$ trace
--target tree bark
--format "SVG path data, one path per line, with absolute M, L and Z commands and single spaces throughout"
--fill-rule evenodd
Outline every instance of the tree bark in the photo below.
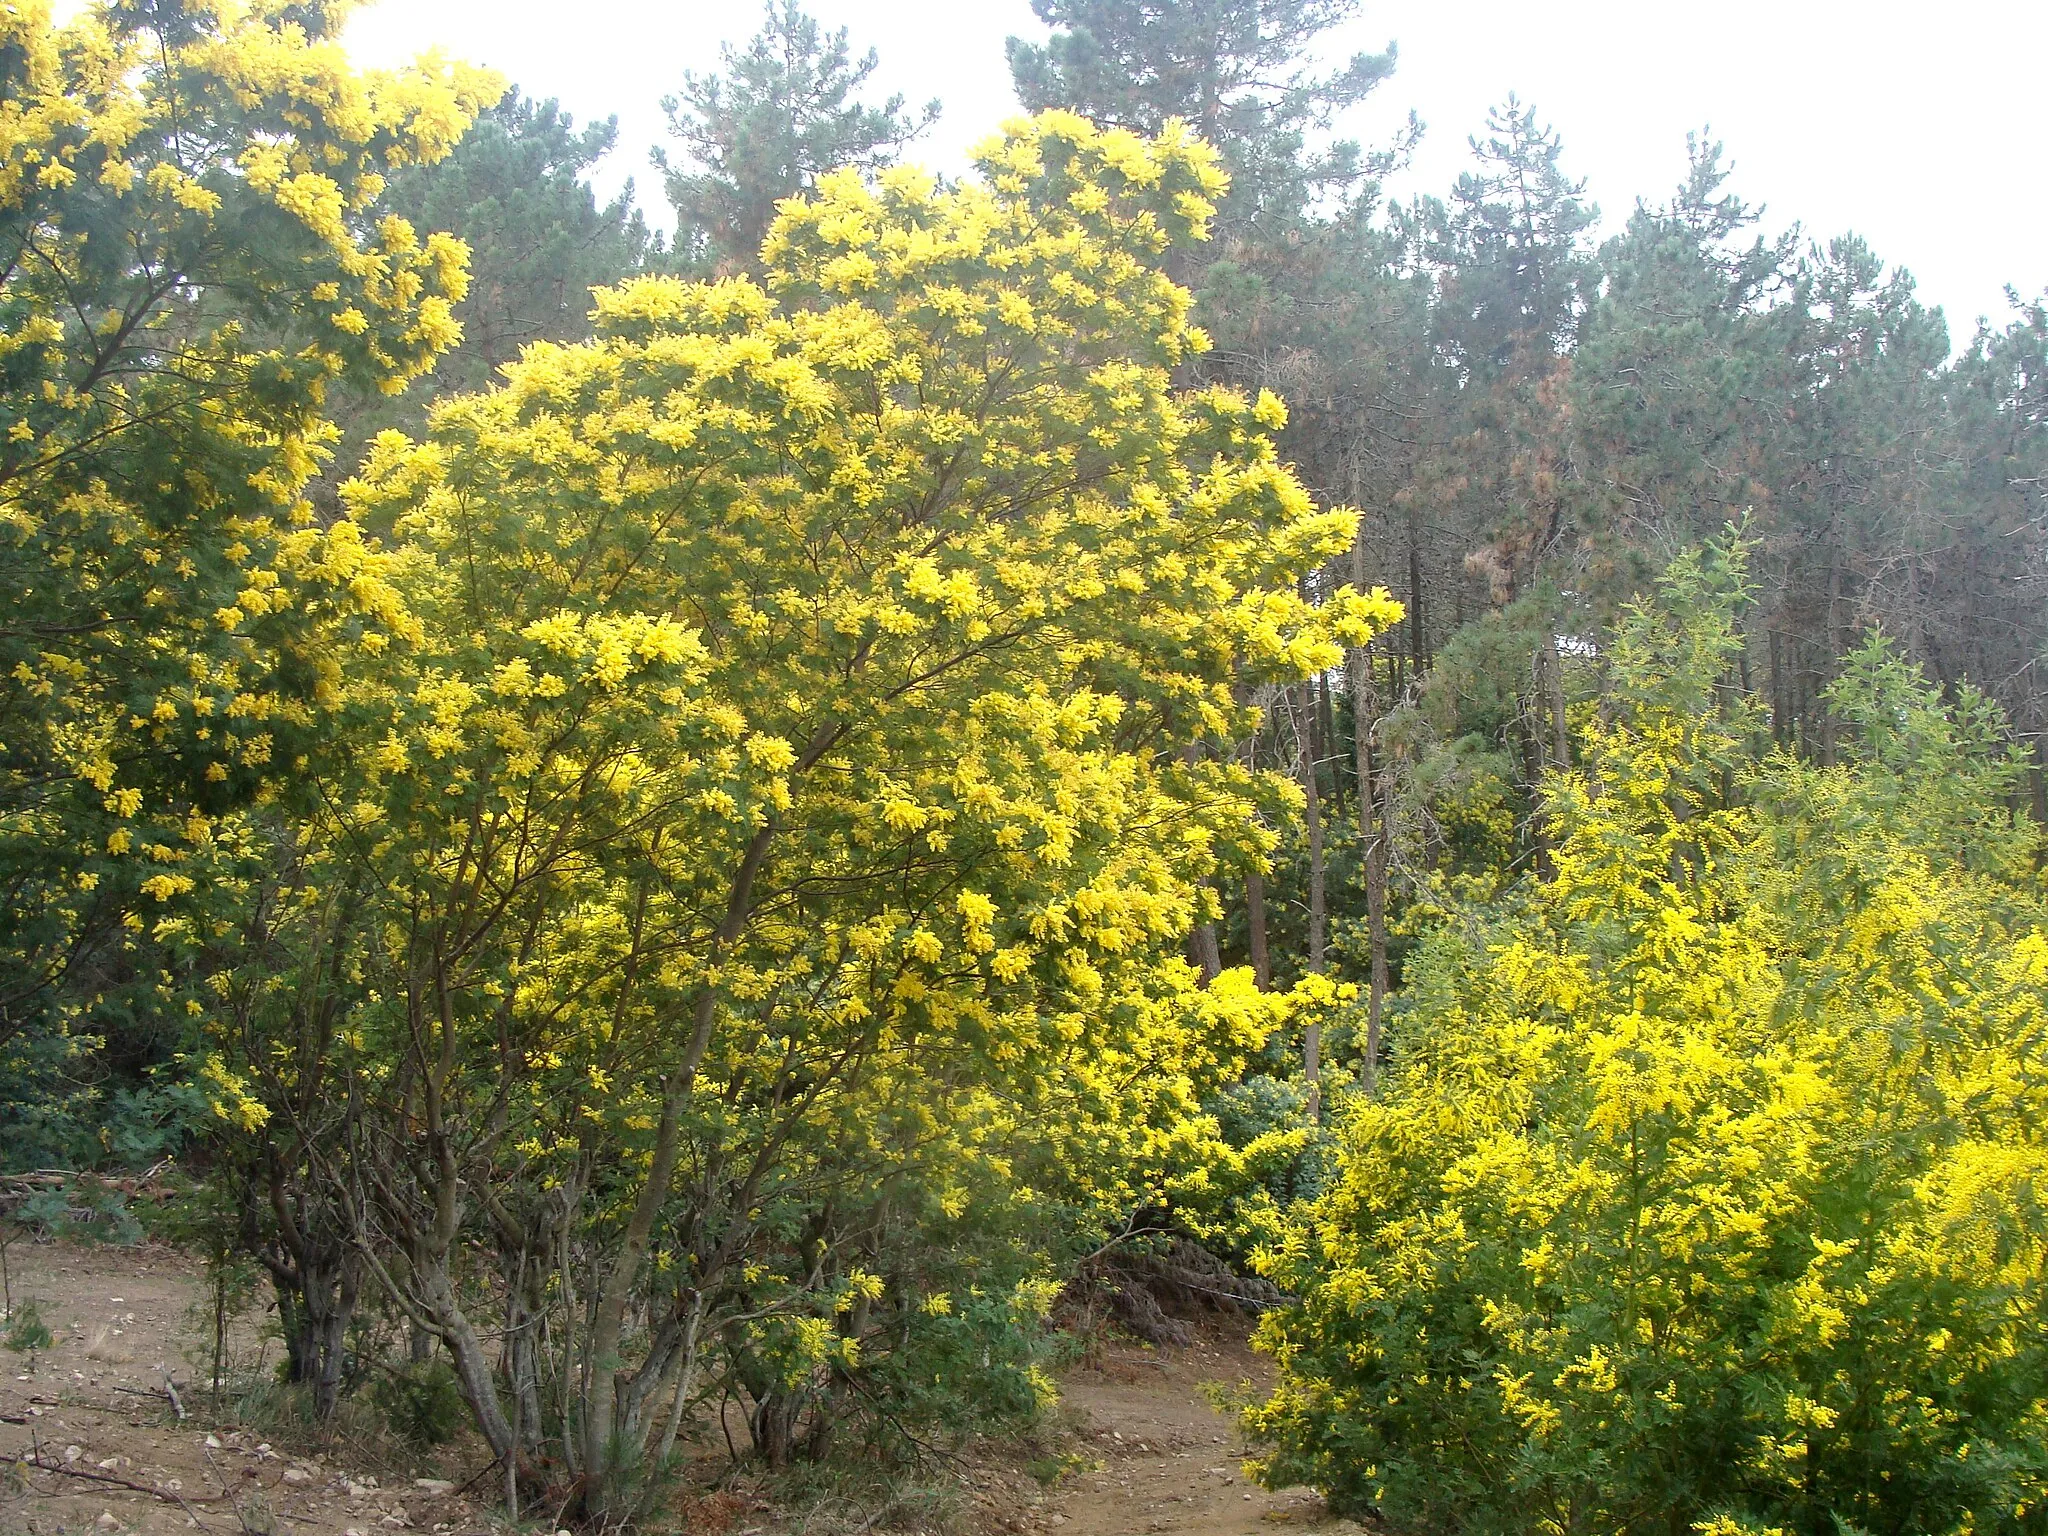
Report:
M 502 1256 L 501 1264 L 507 1290 L 502 1366 L 512 1403 L 516 1438 L 523 1449 L 532 1450 L 539 1447 L 544 1419 L 540 1396 L 539 1344 L 547 1281 L 551 1271 L 545 1247 L 528 1241 Z
M 1355 768 L 1359 794 L 1358 813 L 1366 894 L 1369 964 L 1366 1037 L 1363 1066 L 1363 1086 L 1368 1095 L 1375 1093 L 1385 999 L 1389 978 L 1386 924 L 1389 828 L 1386 813 L 1390 785 L 1384 783 L 1373 745 L 1380 719 L 1380 703 L 1373 656 L 1369 645 L 1353 648 L 1347 658 L 1348 680 L 1353 702 Z M 1366 591 L 1366 552 L 1362 530 L 1351 549 L 1352 585 L 1359 592 Z
M 1256 984 L 1261 991 L 1270 991 L 1272 986 L 1272 967 L 1269 947 L 1264 877 L 1258 870 L 1251 870 L 1245 877 L 1248 952 Z
M 1338 766 L 1341 758 L 1336 749 L 1338 738 L 1329 677 L 1326 673 L 1316 680 L 1316 734 L 1318 762 L 1325 760 L 1331 763 L 1330 814 L 1340 818 L 1344 812 L 1344 788 L 1342 774 Z
M 1831 556 L 1828 591 L 1826 680 L 1829 684 L 1839 675 L 1844 648 L 1841 622 L 1842 582 L 1842 559 L 1838 546 Z M 1821 744 L 1820 759 L 1823 766 L 1834 767 L 1837 760 L 1837 726 L 1834 709 L 1829 701 L 1821 699 Z
M 1408 570 L 1409 600 L 1406 616 L 1408 626 L 1413 675 L 1419 679 L 1427 668 L 1427 654 L 1425 646 L 1423 597 L 1421 569 L 1419 513 L 1411 508 L 1407 524 L 1408 538 Z
M 1774 742 L 1782 746 L 1787 740 L 1787 709 L 1782 672 L 1780 633 L 1774 621 L 1767 631 L 1769 644 L 1771 714 L 1771 731 Z
M 309 1385 L 315 1418 L 324 1422 L 338 1404 L 347 1331 L 359 1298 L 364 1263 L 335 1223 L 340 1219 L 331 1207 L 295 1188 L 286 1173 L 287 1158 L 273 1145 L 268 1156 L 269 1203 L 276 1230 L 274 1238 L 264 1243 L 245 1236 L 245 1243 L 269 1272 L 275 1289 L 286 1350 L 288 1380 Z
M 1214 983 L 1222 970 L 1220 944 L 1215 924 L 1204 923 L 1195 927 L 1190 934 L 1191 959 L 1200 971 L 1204 987 Z
M 1327 921 L 1325 840 L 1318 781 L 1314 699 L 1299 699 L 1299 707 L 1292 711 L 1298 740 L 1298 769 L 1305 797 L 1304 815 L 1309 843 L 1309 895 L 1307 964 L 1310 974 L 1323 975 L 1326 968 Z M 1321 1108 L 1320 1058 L 1321 1054 L 1321 1025 L 1312 1019 L 1305 1030 L 1303 1060 L 1308 1099 L 1307 1110 L 1311 1122 L 1320 1122 Z
M 1544 705 L 1551 736 L 1548 765 L 1555 771 L 1568 771 L 1571 765 L 1566 703 L 1561 660 L 1553 625 L 1546 619 L 1540 643 L 1540 655 Z
M 1367 647 L 1358 647 L 1347 657 L 1356 726 L 1354 747 L 1359 796 L 1358 813 L 1366 894 L 1369 965 L 1366 1038 L 1363 1065 L 1363 1085 L 1368 1094 L 1375 1092 L 1385 998 L 1389 979 L 1386 924 L 1388 857 L 1385 799 L 1388 787 L 1382 784 L 1372 742 L 1379 721 L 1379 703 L 1372 658 Z

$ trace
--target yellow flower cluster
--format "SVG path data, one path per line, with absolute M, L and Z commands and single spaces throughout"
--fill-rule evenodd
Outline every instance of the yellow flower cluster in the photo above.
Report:
M 488 73 L 435 60 L 401 73 L 357 72 L 325 28 L 334 17 L 279 0 L 205 0 L 171 7 L 88 4 L 58 23 L 47 0 L 0 6 L 8 86 L 0 108 L 0 206 L 22 244 L 0 280 L 0 352 L 9 368 L 0 406 L 0 472 L 10 488 L 0 529 L 14 583 L 3 598 L 20 622 L 0 644 L 0 669 L 19 684 L 0 709 L 10 765 L 0 777 L 0 860 L 16 898 L 5 954 L 11 974 L 61 977 L 88 929 L 126 911 L 122 927 L 210 937 L 237 893 L 223 861 L 244 836 L 238 813 L 274 791 L 287 740 L 303 751 L 354 653 L 419 638 L 392 582 L 392 561 L 347 521 L 322 529 L 302 493 L 338 436 L 322 405 L 335 383 L 398 391 L 457 338 L 451 309 L 468 280 L 461 243 L 375 214 L 387 169 L 441 156 L 501 87 Z
M 1418 1020 L 1383 1096 L 1348 1111 L 1338 1187 L 1276 1243 L 1268 1262 L 1307 1299 L 1264 1329 L 1287 1368 L 1281 1389 L 1251 1420 L 1274 1444 L 1268 1476 L 1316 1481 L 1339 1504 L 1418 1521 L 1529 1519 L 1535 1529 L 1797 1529 L 2025 1530 L 2047 1487 L 2048 1367 L 2037 1342 L 2047 1290 L 2048 932 L 2030 833 L 2007 804 L 2010 764 L 1874 643 L 1837 690 L 1836 707 L 1864 732 L 1835 768 L 1748 755 L 1746 724 L 1708 706 L 1732 652 L 1740 548 L 1679 560 L 1658 606 L 1631 615 L 1610 650 L 1618 718 L 1586 723 L 1587 762 L 1551 796 L 1555 875 L 1491 922 L 1446 929 L 1409 961 L 1407 995 Z M 1886 760 L 1885 734 L 1913 731 L 1914 751 Z
M 1158 260 L 1170 242 L 1198 237 L 1221 182 L 1210 150 L 1180 132 L 1149 142 L 1057 114 L 1014 125 L 984 152 L 981 182 L 945 189 L 914 173 L 832 177 L 786 209 L 766 244 L 762 281 L 645 278 L 596 295 L 593 342 L 530 347 L 490 394 L 440 403 L 425 442 L 385 436 L 343 494 L 359 525 L 393 529 L 388 549 L 325 542 L 292 555 L 362 638 L 325 686 L 346 747 L 308 764 L 318 812 L 297 832 L 277 929 L 361 957 L 345 1054 L 367 1081 L 435 1084 L 436 1113 L 504 1115 L 464 1186 L 513 1201 L 606 1171 L 609 1205 L 586 1235 L 628 1268 L 714 1262 L 656 1239 L 698 1220 L 673 1170 L 752 1166 L 758 1187 L 866 1190 L 880 1168 L 916 1182 L 930 1221 L 1044 1220 L 1055 1207 L 1096 1219 L 1162 1198 L 1211 1199 L 1243 1169 L 1199 1107 L 1291 1006 L 1234 973 L 1205 988 L 1181 952 L 1219 859 L 1252 846 L 1256 781 L 1227 748 L 1254 720 L 1246 685 L 1302 677 L 1399 614 L 1385 592 L 1303 600 L 1302 575 L 1352 544 L 1357 513 L 1318 509 L 1277 454 L 1278 400 L 1174 389 L 1172 369 L 1206 345 Z M 790 1373 L 861 1368 L 852 1319 L 883 1299 L 859 1273 L 821 1289 L 730 1261 L 759 1296 L 756 1346 Z M 1051 1295 L 1031 1276 L 997 1294 L 949 1281 L 917 1290 L 920 1327 L 1034 1326 Z M 748 1231 L 769 1196 L 707 1220 Z

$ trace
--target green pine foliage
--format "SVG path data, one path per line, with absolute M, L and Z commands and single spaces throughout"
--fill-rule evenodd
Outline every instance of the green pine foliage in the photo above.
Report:
M 52 1342 L 52 1334 L 42 1319 L 38 1302 L 26 1300 L 5 1315 L 5 1329 L 0 1331 L 0 1345 L 17 1354 L 29 1354 L 48 1349 Z
M 1356 53 L 1333 70 L 1310 63 L 1334 30 L 1357 16 L 1358 0 L 1194 0 L 1172 5 L 1141 5 L 1122 0 L 1032 0 L 1033 14 L 1053 32 L 1043 44 L 1012 37 L 1006 46 L 1015 89 L 1028 111 L 1069 107 L 1101 123 L 1151 134 L 1177 118 L 1218 148 L 1233 182 L 1219 213 L 1226 233 L 1258 220 L 1292 221 L 1305 197 L 1354 182 L 1365 171 L 1356 144 L 1309 142 L 1393 73 L 1395 50 Z
M 469 291 L 455 311 L 463 336 L 435 365 L 436 393 L 472 391 L 490 386 L 500 369 L 533 342 L 579 342 L 591 334 L 592 289 L 614 285 L 643 268 L 654 244 L 630 183 L 608 203 L 600 204 L 589 184 L 590 174 L 616 148 L 617 118 L 579 128 L 554 100 L 536 101 L 516 91 L 485 111 L 447 157 L 434 165 L 408 166 L 393 177 L 385 196 L 394 210 L 422 229 L 459 231 L 469 250 Z
M 754 266 L 780 202 L 808 191 L 824 172 L 847 166 L 871 173 L 888 165 L 937 118 L 941 104 L 934 98 L 918 113 L 907 113 L 900 94 L 873 106 L 861 94 L 880 62 L 873 49 L 855 59 L 846 29 L 828 33 L 793 0 L 767 0 L 763 27 L 743 49 L 721 48 L 722 72 L 685 75 L 682 87 L 662 103 L 679 150 L 674 160 L 660 147 L 653 155 L 676 219 L 671 262 L 694 276 L 745 270 Z
M 380 1372 L 371 1379 L 368 1396 L 394 1434 L 417 1447 L 430 1448 L 448 1443 L 456 1437 L 467 1415 L 458 1380 L 452 1368 L 443 1360 L 437 1359 Z

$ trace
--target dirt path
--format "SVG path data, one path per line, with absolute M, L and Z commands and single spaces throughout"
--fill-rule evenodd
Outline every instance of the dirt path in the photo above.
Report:
M 17 1305 L 32 1300 L 54 1340 L 32 1355 L 0 1352 L 0 1461 L 15 1463 L 0 1473 L 0 1531 L 38 1536 L 62 1533 L 241 1536 L 387 1536 L 412 1527 L 448 1535 L 488 1530 L 487 1511 L 457 1495 L 451 1479 L 412 1475 L 439 1470 L 424 1464 L 395 1475 L 390 1465 L 368 1465 L 359 1447 L 265 1438 L 221 1421 L 188 1385 L 199 1375 L 184 1353 L 205 1331 L 191 1310 L 205 1292 L 197 1266 L 182 1254 L 150 1244 L 131 1249 L 15 1240 L 7 1250 L 9 1288 Z M 163 1390 L 167 1374 L 188 1386 L 176 1408 Z M 240 1350 L 260 1349 L 250 1326 L 236 1342 Z
M 1203 1389 L 1210 1384 L 1263 1388 L 1270 1381 L 1271 1365 L 1231 1335 L 1211 1333 L 1187 1349 L 1164 1351 L 1111 1347 L 1096 1367 L 1072 1370 L 1063 1381 L 1063 1393 L 1098 1467 L 1065 1479 L 1047 1505 L 1045 1524 L 1063 1536 L 1246 1536 L 1317 1526 L 1328 1536 L 1359 1527 L 1329 1520 L 1321 1499 L 1306 1489 L 1271 1494 L 1245 1481 L 1240 1465 L 1248 1452 L 1232 1421 L 1212 1407 Z
M 184 1384 L 205 1376 L 186 1355 L 206 1329 L 194 1309 L 205 1291 L 197 1266 L 178 1252 L 154 1246 L 127 1249 L 15 1240 L 7 1251 L 10 1286 L 16 1304 L 33 1298 L 54 1341 L 33 1356 L 0 1352 L 0 1465 L 0 1514 L 4 1535 L 144 1536 L 392 1536 L 409 1529 L 440 1536 L 480 1536 L 500 1528 L 493 1488 L 465 1496 L 460 1483 L 488 1460 L 479 1445 L 457 1442 L 436 1461 L 407 1453 L 400 1466 L 380 1436 L 269 1430 L 269 1438 L 220 1419 L 188 1386 L 181 1419 L 163 1390 L 167 1374 Z M 1327 1520 L 1321 1501 L 1303 1489 L 1272 1495 L 1245 1482 L 1240 1465 L 1246 1451 L 1231 1421 L 1212 1407 L 1201 1389 L 1210 1383 L 1263 1387 L 1271 1368 L 1235 1335 L 1211 1331 L 1189 1348 L 1166 1351 L 1114 1345 L 1063 1379 L 1073 1471 L 1044 1489 L 1016 1463 L 984 1462 L 990 1496 L 967 1500 L 943 1526 L 954 1536 L 1242 1536 L 1318 1526 L 1329 1536 L 1359 1528 Z M 683 1516 L 685 1526 L 762 1536 L 783 1526 L 768 1504 L 722 1494 L 716 1520 Z M 263 1365 L 253 1318 L 237 1344 L 243 1370 Z

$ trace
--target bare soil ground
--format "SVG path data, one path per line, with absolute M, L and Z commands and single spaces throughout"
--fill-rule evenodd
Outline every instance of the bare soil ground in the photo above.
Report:
M 54 1343 L 33 1356 L 0 1352 L 0 1536 L 119 1536 L 391 1536 L 406 1530 L 453 1536 L 504 1530 L 495 1489 L 468 1482 L 487 1461 L 474 1441 L 459 1440 L 434 1458 L 397 1447 L 385 1436 L 252 1428 L 233 1422 L 233 1404 L 212 1405 L 187 1354 L 205 1331 L 195 1311 L 206 1291 L 196 1263 L 161 1245 L 119 1248 L 14 1240 L 6 1252 L 13 1299 L 35 1299 Z M 1243 1536 L 1320 1526 L 1331 1536 L 1346 1528 L 1304 1489 L 1273 1495 L 1245 1483 L 1235 1426 L 1204 1397 L 1204 1384 L 1262 1384 L 1267 1367 L 1231 1330 L 1210 1328 L 1186 1350 L 1107 1344 L 1063 1379 L 1065 1430 L 1035 1462 L 993 1446 L 969 1459 L 927 1516 L 906 1511 L 868 1526 L 983 1536 L 1033 1532 L 1072 1536 Z M 682 1531 L 733 1536 L 824 1536 L 846 1523 L 817 1505 L 802 1513 L 774 1504 L 764 1485 L 731 1479 L 720 1489 L 683 1498 L 673 1522 Z M 167 1378 L 179 1384 L 178 1403 L 165 1392 Z M 247 1327 L 240 1348 L 260 1348 Z
M 1096 1467 L 1062 1481 L 1043 1521 L 1064 1536 L 1245 1536 L 1318 1527 L 1327 1536 L 1360 1530 L 1351 1522 L 1331 1521 L 1320 1498 L 1306 1488 L 1270 1493 L 1244 1480 L 1241 1461 L 1249 1453 L 1232 1420 L 1212 1406 L 1205 1389 L 1217 1384 L 1244 1396 L 1271 1383 L 1271 1364 L 1247 1348 L 1241 1331 L 1211 1326 L 1184 1350 L 1111 1345 L 1093 1365 L 1068 1372 L 1062 1383 L 1065 1404 Z
M 456 1494 L 453 1479 L 426 1475 L 439 1469 L 422 1463 L 419 1480 L 394 1475 L 388 1463 L 369 1469 L 344 1446 L 264 1437 L 241 1428 L 210 1407 L 183 1352 L 202 1333 L 191 1313 L 205 1291 L 195 1263 L 161 1246 L 103 1248 L 15 1239 L 8 1247 L 9 1286 L 16 1303 L 33 1299 L 54 1343 L 36 1355 L 0 1354 L 0 1534 L 38 1536 L 87 1531 L 179 1536 L 195 1531 L 258 1536 L 356 1531 L 366 1536 L 413 1528 L 445 1533 L 485 1529 L 482 1509 Z M 167 1378 L 185 1385 L 175 1406 L 165 1389 Z

